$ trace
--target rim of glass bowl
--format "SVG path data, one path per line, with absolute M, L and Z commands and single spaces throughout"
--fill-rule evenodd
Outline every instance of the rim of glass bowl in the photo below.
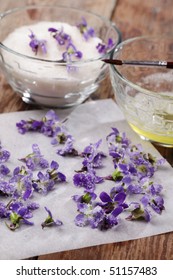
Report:
M 19 11 L 32 9 L 51 8 L 57 8 L 75 11 L 76 12 L 81 12 L 81 14 L 94 16 L 100 19 L 108 25 L 114 29 L 117 34 L 117 41 L 115 45 L 105 54 L 97 57 L 98 58 L 93 58 L 85 60 L 75 61 L 71 61 L 70 64 L 82 64 L 100 60 L 108 56 L 110 56 L 111 53 L 115 48 L 121 41 L 121 33 L 116 24 L 107 19 L 107 18 L 100 15 L 96 13 L 85 10 L 79 9 L 74 7 L 70 7 L 61 5 L 26 5 L 24 6 L 15 8 L 7 10 L 7 11 L 0 13 L 0 21 L 5 17 L 14 14 Z M 62 65 L 66 65 L 69 63 L 61 61 L 57 60 L 53 60 L 41 58 L 34 57 L 19 53 L 10 48 L 6 46 L 1 42 L 0 43 L 0 48 L 1 48 L 17 56 L 18 56 L 32 60 L 36 61 L 54 63 Z
M 166 93 L 162 92 L 157 92 L 149 90 L 146 89 L 140 86 L 135 84 L 123 76 L 120 71 L 118 71 L 117 67 L 116 69 L 116 65 L 110 64 L 110 66 L 115 73 L 113 74 L 115 75 L 117 74 L 120 79 L 128 85 L 135 89 L 144 93 L 151 96 L 156 96 L 157 93 L 159 95 L 157 96 L 162 96 L 166 98 L 166 97 L 171 98 Z M 163 40 L 164 37 L 166 37 L 170 36 L 170 34 L 166 34 L 164 35 L 147 35 L 130 38 L 123 41 L 119 43 L 111 54 L 111 59 L 117 58 L 113 56 L 121 49 L 121 48 L 130 43 L 134 41 L 146 39 L 155 38 L 160 38 Z

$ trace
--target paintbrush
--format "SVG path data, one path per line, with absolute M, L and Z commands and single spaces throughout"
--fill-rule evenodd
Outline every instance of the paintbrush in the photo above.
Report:
M 157 67 L 155 66 L 170 68 L 168 69 L 173 69 L 173 62 L 163 61 L 151 61 L 135 60 L 126 60 L 110 59 L 103 59 L 102 61 L 109 64 L 118 65 L 122 65 L 139 66 L 145 66 L 145 67 L 149 66 L 153 66 Z

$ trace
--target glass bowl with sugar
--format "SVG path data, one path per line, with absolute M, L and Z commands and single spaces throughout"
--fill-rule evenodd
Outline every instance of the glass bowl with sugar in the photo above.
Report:
M 101 83 L 109 73 L 108 66 L 101 60 L 109 55 L 121 40 L 121 34 L 115 24 L 99 15 L 86 11 L 68 7 L 48 5 L 31 5 L 10 10 L 0 14 L 0 66 L 6 79 L 14 91 L 20 95 L 24 102 L 47 107 L 63 108 L 78 105 L 84 101 L 99 88 Z

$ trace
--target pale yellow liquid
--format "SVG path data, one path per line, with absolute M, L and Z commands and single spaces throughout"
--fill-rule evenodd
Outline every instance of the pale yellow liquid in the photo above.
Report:
M 136 133 L 141 136 L 148 140 L 151 140 L 149 141 L 155 142 L 163 146 L 173 147 L 173 132 L 168 135 L 165 136 L 161 135 L 155 134 L 153 130 L 153 132 L 146 131 L 137 127 L 134 125 L 130 123 L 129 124 Z

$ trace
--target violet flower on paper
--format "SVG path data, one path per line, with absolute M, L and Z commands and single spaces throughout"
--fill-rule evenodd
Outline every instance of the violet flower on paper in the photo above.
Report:
M 33 215 L 32 210 L 36 210 L 34 209 L 29 208 L 22 203 L 22 201 L 12 200 L 6 207 L 6 215 L 10 222 L 10 225 L 7 221 L 6 223 L 7 227 L 11 230 L 15 230 L 20 227 L 21 224 L 32 225 L 34 225 L 34 223 L 28 220 L 33 217 Z
M 61 182 L 66 182 L 66 176 L 62 173 L 58 171 L 59 165 L 56 161 L 52 161 L 50 165 L 51 169 L 47 169 L 45 173 L 39 171 L 37 175 L 37 179 L 33 179 L 32 182 L 32 186 L 35 191 L 41 193 L 45 194 L 45 195 L 53 189 L 56 183 Z
M 86 167 L 90 164 L 91 164 L 93 168 L 98 168 L 103 166 L 103 160 L 106 156 L 106 154 L 101 151 L 98 150 L 98 149 L 102 142 L 102 139 L 93 144 L 94 143 L 92 143 L 84 148 L 83 152 L 81 154 L 82 157 L 84 157 L 84 159 L 82 163 L 84 167 Z
M 39 169 L 43 169 L 48 167 L 49 165 L 48 161 L 45 159 L 44 158 L 40 151 L 39 146 L 37 144 L 33 144 L 32 147 L 33 152 L 29 154 L 23 158 L 19 159 L 21 161 L 25 163 L 28 169 L 32 170 L 33 171 L 39 168 Z
M 63 147 L 59 149 L 57 149 L 57 154 L 63 156 L 78 156 L 78 152 L 74 147 L 74 143 L 75 139 L 70 135 L 68 135 L 65 142 Z
M 74 174 L 73 178 L 73 182 L 76 187 L 82 187 L 86 190 L 84 191 L 93 192 L 95 190 L 96 186 L 96 184 L 99 184 L 103 182 L 104 180 L 103 178 L 97 175 L 95 170 L 90 166 L 88 164 L 87 169 L 87 170 L 83 172 L 79 172 L 75 174 Z
M 10 173 L 10 169 L 8 168 L 9 167 L 3 164 L 0 164 L 0 178 L 6 176 Z
M 50 210 L 46 207 L 45 208 L 45 209 L 48 214 L 48 215 L 44 222 L 42 224 L 41 222 L 42 229 L 46 227 L 55 226 L 59 226 L 63 225 L 63 222 L 58 219 L 55 220 L 53 217 L 53 216 Z
M 128 211 L 131 213 L 127 218 L 126 216 L 126 219 L 131 221 L 136 220 L 145 220 L 146 222 L 150 222 L 152 215 L 150 210 L 149 212 L 149 210 L 146 206 L 139 202 L 131 202 L 129 205 Z
M 0 163 L 3 163 L 8 161 L 10 157 L 10 152 L 2 147 L 0 142 Z

